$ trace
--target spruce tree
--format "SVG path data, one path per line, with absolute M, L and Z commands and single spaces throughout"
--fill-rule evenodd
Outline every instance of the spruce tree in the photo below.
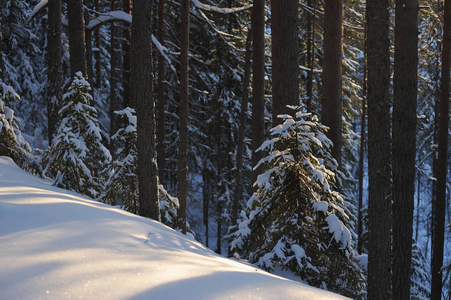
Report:
M 302 279 L 311 285 L 328 289 L 354 298 L 361 296 L 365 288 L 361 268 L 357 262 L 352 244 L 353 229 L 349 225 L 350 217 L 346 202 L 338 192 L 334 191 L 337 174 L 337 162 L 331 156 L 331 142 L 326 136 L 326 127 L 320 124 L 315 116 L 298 112 L 294 118 L 288 115 L 283 115 L 283 123 L 271 129 L 273 138 L 263 143 L 258 151 L 269 151 L 268 156 L 262 158 L 257 166 L 265 170 L 257 179 L 254 185 L 256 191 L 247 203 L 247 210 L 248 219 L 239 224 L 239 229 L 231 235 L 231 248 L 262 268 L 272 270 L 278 266 L 292 271 Z
M 50 150 L 47 156 L 48 162 L 44 172 L 53 177 L 57 186 L 73 190 L 89 196 L 96 196 L 99 190 L 100 180 L 98 174 L 111 159 L 111 155 L 102 143 L 102 138 L 99 125 L 97 118 L 97 111 L 91 104 L 92 98 L 89 92 L 91 88 L 89 84 L 83 77 L 81 72 L 77 72 L 71 85 L 68 92 L 62 96 L 64 105 L 59 112 L 62 118 Z
M 33 156 L 31 154 L 31 149 L 29 145 L 22 136 L 20 129 L 20 121 L 17 119 L 11 106 L 13 102 L 20 100 L 19 96 L 12 87 L 5 84 L 0 80 L 0 156 L 9 156 L 22 168 L 30 170 L 34 162 Z

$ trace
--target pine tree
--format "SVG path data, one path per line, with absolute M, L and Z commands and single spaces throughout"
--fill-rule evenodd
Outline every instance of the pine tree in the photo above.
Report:
M 10 106 L 15 101 L 21 100 L 19 96 L 12 87 L 5 84 L 0 79 L 0 156 L 10 156 L 21 168 L 28 169 L 33 166 L 33 157 L 31 154 L 31 148 L 22 136 L 20 129 L 20 123 Z
M 248 219 L 239 224 L 239 229 L 231 235 L 231 248 L 266 270 L 272 270 L 278 266 L 288 269 L 313 286 L 321 287 L 355 298 L 364 293 L 364 281 L 361 269 L 354 257 L 355 253 L 352 244 L 352 229 L 349 225 L 350 217 L 346 202 L 338 192 L 333 191 L 336 179 L 337 163 L 331 156 L 331 141 L 325 136 L 326 128 L 318 122 L 316 117 L 298 112 L 295 119 L 288 115 L 283 115 L 283 123 L 271 129 L 273 138 L 262 144 L 258 151 L 268 150 L 270 154 L 261 160 L 257 166 L 262 166 L 264 170 L 255 183 L 256 191 L 247 203 Z
M 135 110 L 130 108 L 126 108 L 115 113 L 124 119 L 124 127 L 120 128 L 112 137 L 118 147 L 114 158 L 107 167 L 103 170 L 106 180 L 104 189 L 99 197 L 100 201 L 113 205 L 120 205 L 123 209 L 136 214 L 139 212 L 139 199 L 138 178 L 137 174 L 138 170 L 137 165 L 138 160 L 137 155 L 137 122 Z M 177 228 L 176 219 L 176 209 L 178 206 L 178 200 L 169 194 L 162 185 L 159 185 L 159 200 L 160 206 L 161 222 L 173 228 Z
M 62 118 L 47 158 L 48 162 L 44 171 L 55 179 L 54 184 L 58 186 L 76 191 L 89 196 L 96 196 L 99 191 L 100 179 L 97 174 L 103 169 L 103 165 L 107 163 L 111 160 L 111 156 L 109 152 L 102 143 L 102 138 L 97 117 L 97 111 L 91 104 L 92 98 L 89 93 L 90 89 L 90 85 L 83 77 L 81 72 L 77 72 L 71 85 L 68 92 L 63 95 L 63 103 L 67 103 L 58 111 Z

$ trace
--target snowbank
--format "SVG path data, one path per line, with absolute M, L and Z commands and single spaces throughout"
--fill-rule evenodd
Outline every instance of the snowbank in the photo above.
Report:
M 188 239 L 164 225 L 85 198 L 77 194 L 53 187 L 51 183 L 32 176 L 20 169 L 8 158 L 0 156 L 0 299 L 71 299 L 75 298 L 96 299 L 276 299 L 345 299 L 339 296 L 286 279 L 272 275 L 250 266 L 219 256 L 199 243 Z

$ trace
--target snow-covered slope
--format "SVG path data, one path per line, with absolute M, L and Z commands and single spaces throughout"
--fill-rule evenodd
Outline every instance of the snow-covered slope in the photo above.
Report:
M 72 299 L 76 298 L 93 299 L 223 299 L 341 299 L 342 297 L 267 273 L 250 266 L 219 256 L 199 243 L 191 240 L 157 222 L 131 214 L 85 198 L 77 194 L 53 187 L 50 183 L 35 177 L 20 169 L 8 158 L 0 157 L 0 299 Z

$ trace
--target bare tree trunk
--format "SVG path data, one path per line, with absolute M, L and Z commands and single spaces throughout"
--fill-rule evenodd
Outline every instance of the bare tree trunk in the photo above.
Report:
M 47 36 L 47 77 L 48 81 L 47 90 L 47 107 L 48 129 L 48 139 L 49 145 L 51 145 L 58 121 L 58 112 L 62 94 L 61 90 L 62 84 L 62 46 L 61 34 L 62 36 L 61 13 L 62 7 L 61 0 L 49 0 L 48 7 L 48 27 L 49 25 Z
M 206 247 L 209 247 L 209 202 L 211 198 L 210 185 L 210 173 L 206 166 L 204 166 L 203 175 L 203 221 L 205 228 L 205 236 L 206 240 L 205 243 Z
M 273 40 L 272 43 L 273 51 L 272 55 L 273 61 L 273 125 L 279 124 L 282 121 L 277 119 L 277 115 L 288 113 L 287 105 L 299 105 L 299 48 L 298 44 L 299 34 L 299 22 L 298 1 L 294 0 L 273 1 L 272 2 L 272 16 L 273 20 L 272 35 Z M 287 41 L 293 41 L 288 44 Z
M 369 183 L 369 207 L 368 211 L 369 225 L 368 258 L 368 299 L 391 299 L 391 219 L 392 214 L 391 193 L 391 129 L 390 113 L 391 103 L 389 90 L 390 86 L 390 53 L 389 26 L 390 22 L 389 13 L 389 0 L 367 0 L 366 6 L 367 32 L 367 79 L 368 89 L 367 93 L 368 115 L 368 161 Z
M 97 26 L 94 30 L 94 35 L 96 51 L 94 51 L 95 63 L 95 77 L 94 84 L 96 88 L 100 88 L 101 84 L 101 54 L 100 49 L 101 45 L 100 40 L 100 30 Z M 96 12 L 100 11 L 100 5 L 99 0 L 95 0 L 95 8 Z M 100 16 L 97 12 L 95 16 Z
M 234 199 L 232 207 L 232 218 L 231 222 L 232 226 L 237 224 L 240 202 L 242 195 L 242 172 L 243 158 L 245 146 L 245 135 L 247 123 L 247 113 L 249 98 L 249 91 L 251 62 L 252 50 L 251 52 L 252 36 L 252 29 L 250 28 L 247 35 L 244 65 L 243 88 L 240 117 L 240 121 L 237 144 L 236 165 L 235 175 L 236 181 L 236 186 L 234 195 Z
M 118 110 L 119 106 L 118 104 L 117 85 L 117 65 L 116 48 L 117 32 L 117 28 L 114 22 L 111 23 L 110 36 L 110 76 L 109 80 L 110 84 L 110 103 L 109 112 L 110 126 L 109 130 L 110 140 L 110 145 L 109 149 L 111 153 L 115 153 L 115 149 L 116 150 L 114 141 L 110 138 L 118 131 L 117 124 L 117 120 L 116 115 L 114 112 Z M 115 8 L 115 0 L 110 0 L 110 7 L 113 12 Z
M 157 108 L 158 119 L 157 128 L 157 154 L 159 170 L 159 175 L 160 181 L 163 185 L 165 178 L 165 161 L 166 157 L 165 148 L 165 105 L 164 84 L 165 72 L 164 59 L 163 55 L 159 52 L 158 59 L 158 78 L 157 87 L 158 91 Z M 165 0 L 159 0 L 158 5 L 158 40 L 163 47 L 165 44 L 164 17 Z
M 313 5 L 313 16 L 309 17 L 312 21 L 310 26 L 308 27 L 310 30 L 310 36 L 308 42 L 309 42 L 308 53 L 310 53 L 308 57 L 308 62 L 310 66 L 310 69 L 308 73 L 307 86 L 307 104 L 306 106 L 307 112 L 313 112 L 313 81 L 314 71 L 313 73 L 315 58 L 315 42 L 316 20 L 317 9 L 316 6 L 316 0 L 309 0 L 308 5 Z
M 83 0 L 68 0 L 67 2 L 69 30 L 69 48 L 70 56 L 71 76 L 73 77 L 75 73 L 80 71 L 85 78 L 87 75 L 86 52 L 85 40 Z
M 178 165 L 178 197 L 180 206 L 177 212 L 179 227 L 182 231 L 183 234 L 186 234 L 186 220 L 187 198 L 187 188 L 188 158 L 188 133 L 189 111 L 189 104 L 188 100 L 189 94 L 189 74 L 188 70 L 189 62 L 188 58 L 189 50 L 189 24 L 190 0 L 181 0 L 181 43 L 180 66 L 180 96 L 179 119 L 179 142 Z
M 323 71 L 323 91 L 322 114 L 322 123 L 330 128 L 327 134 L 333 143 L 332 154 L 341 167 L 342 127 L 342 37 L 343 11 L 343 0 L 325 0 L 324 18 Z
M 418 38 L 418 0 L 397 0 L 395 12 L 395 46 L 394 69 L 394 93 L 392 134 L 393 142 L 392 146 L 393 192 L 393 299 L 410 299 L 410 283 L 412 248 L 413 219 L 415 184 L 416 125 L 417 91 Z
M 448 164 L 448 139 L 449 117 L 450 70 L 451 58 L 451 1 L 445 0 L 444 14 L 443 33 L 442 67 L 441 72 L 440 91 L 441 95 L 440 100 L 439 129 L 438 152 L 438 160 L 436 193 L 432 207 L 432 252 L 431 269 L 432 273 L 431 296 L 431 300 L 440 300 L 442 291 L 442 274 L 445 230 L 446 198 L 447 170 Z
M 151 13 L 153 1 L 143 0 L 134 0 L 133 9 L 132 36 L 132 66 L 133 102 L 137 104 L 137 137 L 138 159 L 139 202 L 139 214 L 160 221 L 156 156 L 155 141 L 155 100 L 153 94 L 152 49 Z
M 0 80 L 4 81 L 4 68 L 3 51 L 3 43 L 2 26 L 2 21 L 0 18 Z
M 358 226 L 357 230 L 358 242 L 358 253 L 362 255 L 363 245 L 362 241 L 363 227 L 363 218 L 362 214 L 363 204 L 363 177 L 364 173 L 365 145 L 366 118 L 366 111 L 367 89 L 367 62 L 366 58 L 367 54 L 366 45 L 366 33 L 365 31 L 364 44 L 364 55 L 363 78 L 364 76 L 363 85 L 362 105 L 361 120 L 361 131 L 360 138 L 359 161 L 359 167 L 358 182 L 359 186 L 358 203 Z
M 123 25 L 123 39 L 122 43 L 123 57 L 123 72 L 122 76 L 123 84 L 123 103 L 124 103 L 123 107 L 131 106 L 130 101 L 131 96 L 130 87 L 130 61 L 131 49 L 130 45 L 131 39 L 131 27 L 128 25 Z M 131 13 L 131 0 L 123 0 L 123 11 L 129 14 Z
M 265 29 L 265 0 L 255 0 L 252 10 L 252 22 L 253 38 L 253 79 L 252 83 L 253 91 L 252 118 L 252 166 L 256 166 L 262 156 L 261 152 L 256 152 L 256 149 L 258 149 L 264 141 L 264 109 L 265 91 L 264 87 L 265 65 L 265 39 L 264 35 Z M 259 170 L 253 170 L 253 182 L 255 182 L 259 173 Z

